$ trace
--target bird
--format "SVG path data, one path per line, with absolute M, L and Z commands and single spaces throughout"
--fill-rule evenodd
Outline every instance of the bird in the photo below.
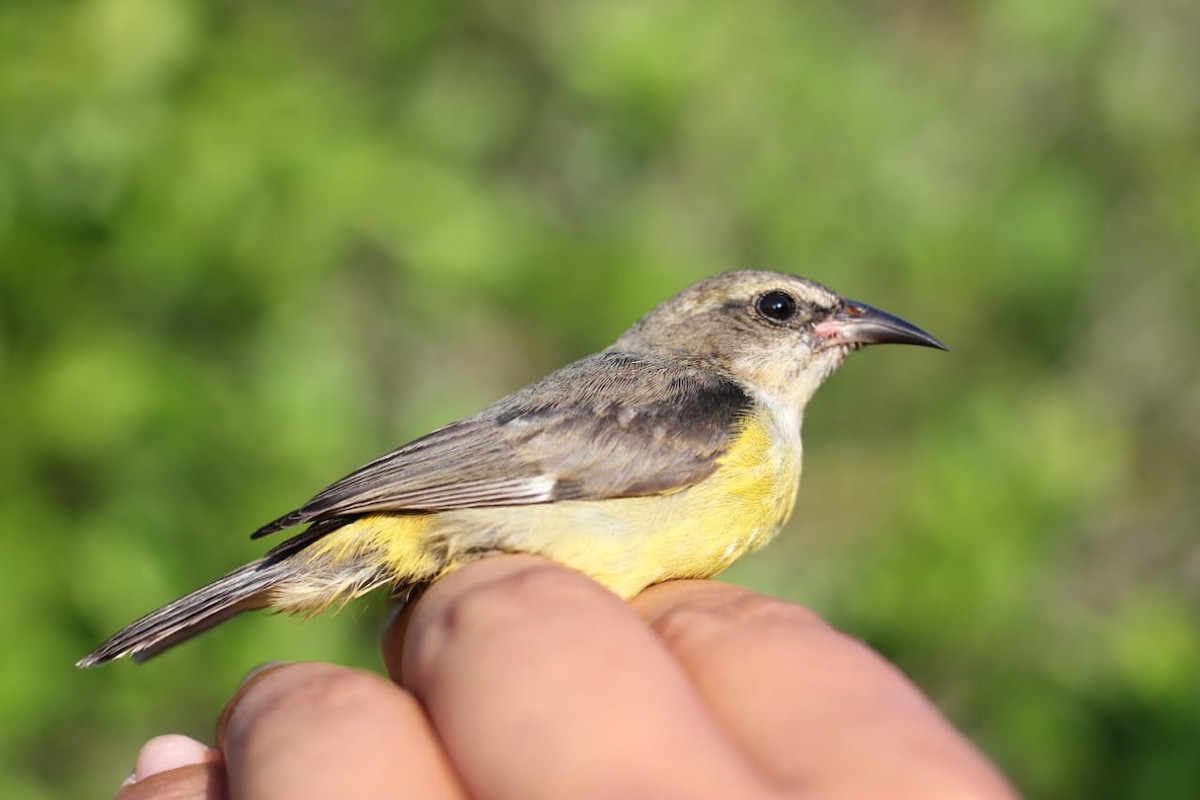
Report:
M 801 476 L 803 414 L 814 393 L 851 353 L 865 346 L 892 343 L 947 349 L 939 340 L 909 322 L 796 275 L 744 269 L 703 279 L 655 307 L 604 350 L 575 361 L 487 407 L 376 458 L 251 535 L 255 539 L 302 525 L 308 526 L 244 566 L 132 622 L 76 663 L 88 668 L 129 655 L 137 663 L 245 611 L 263 608 L 312 614 L 385 586 L 398 599 L 471 561 L 499 552 L 536 554 L 585 574 L 623 598 L 670 579 L 711 577 L 772 539 L 792 513 Z

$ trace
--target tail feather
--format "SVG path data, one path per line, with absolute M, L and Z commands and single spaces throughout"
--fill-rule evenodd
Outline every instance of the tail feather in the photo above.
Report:
M 291 559 L 269 556 L 244 566 L 205 586 L 160 608 L 126 626 L 77 663 L 82 668 L 96 666 L 130 654 L 136 662 L 143 661 L 167 648 L 202 632 L 223 621 L 244 612 L 267 605 L 267 591 L 298 572 L 298 565 Z

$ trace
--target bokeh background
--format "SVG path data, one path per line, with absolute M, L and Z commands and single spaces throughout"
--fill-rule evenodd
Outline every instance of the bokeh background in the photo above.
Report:
M 241 619 L 149 664 L 79 672 L 71 664 L 119 625 L 261 553 L 245 534 L 366 460 L 607 343 L 650 306 L 692 281 L 729 268 L 768 267 L 804 274 L 917 322 L 953 346 L 952 355 L 901 347 L 857 354 L 817 397 L 806 419 L 807 468 L 796 517 L 777 544 L 737 565 L 729 579 L 810 605 L 894 660 L 1034 798 L 1200 797 L 1200 80 L 1200 5 L 1190 0 L 860 0 L 300 1 L 97 0 L 51 3 L 11 0 L 0 5 L 0 713 L 0 795 L 13 800 L 106 796 L 117 789 L 141 740 L 171 730 L 209 739 L 216 712 L 246 670 L 262 660 L 317 658 L 373 667 L 381 601 L 307 623 L 265 615 Z

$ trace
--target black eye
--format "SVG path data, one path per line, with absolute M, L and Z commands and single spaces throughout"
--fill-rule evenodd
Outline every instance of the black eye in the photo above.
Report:
M 756 303 L 756 308 L 764 317 L 777 322 L 786 322 L 796 315 L 797 307 L 796 302 L 792 296 L 785 292 L 776 290 L 768 292 L 759 297 Z

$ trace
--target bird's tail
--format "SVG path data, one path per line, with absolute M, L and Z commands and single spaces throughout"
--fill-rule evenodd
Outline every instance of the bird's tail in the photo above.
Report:
M 246 565 L 203 587 L 160 608 L 126 626 L 77 663 L 82 668 L 95 666 L 129 655 L 137 662 L 141 662 L 238 614 L 268 605 L 270 590 L 297 573 L 302 567 L 295 559 L 270 555 Z

